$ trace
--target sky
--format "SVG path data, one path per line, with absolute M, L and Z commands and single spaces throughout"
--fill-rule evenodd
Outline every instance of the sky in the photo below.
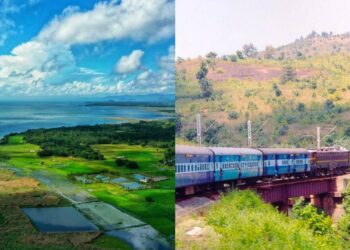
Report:
M 175 48 L 175 5 L 173 0 L 61 0 L 57 1 L 47 0 L 0 0 L 0 98 L 18 97 L 49 96 L 56 97 L 134 95 L 153 93 L 173 94 L 175 87 L 175 68 L 174 64 Z
M 232 54 L 237 50 L 242 48 L 244 44 L 252 43 L 261 51 L 268 45 L 276 47 L 293 42 L 296 38 L 305 37 L 314 30 L 319 33 L 323 31 L 330 32 L 337 34 L 348 32 L 350 31 L 350 1 L 346 0 L 227 0 L 176 0 L 176 56 L 186 58 L 191 58 L 206 54 L 211 51 L 215 51 L 219 54 Z

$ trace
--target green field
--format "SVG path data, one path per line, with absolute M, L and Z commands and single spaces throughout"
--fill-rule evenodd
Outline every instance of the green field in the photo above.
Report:
M 100 200 L 111 204 L 137 218 L 151 225 L 166 237 L 174 235 L 174 176 L 173 169 L 163 164 L 164 154 L 164 149 L 148 146 L 131 145 L 121 144 L 110 144 L 92 145 L 93 149 L 100 152 L 104 156 L 105 160 L 88 160 L 80 158 L 68 157 L 58 157 L 54 156 L 46 157 L 39 157 L 37 154 L 40 150 L 39 146 L 26 143 L 22 136 L 11 136 L 6 144 L 0 146 L 0 155 L 4 160 L 0 163 L 0 167 L 15 168 L 21 171 L 20 175 L 27 176 L 32 176 L 43 171 L 45 171 L 64 178 L 83 188 Z M 123 177 L 134 181 L 131 176 L 136 173 L 151 177 L 162 176 L 168 177 L 169 179 L 155 183 L 151 183 L 146 189 L 128 191 L 115 184 L 101 183 L 83 184 L 75 181 L 73 177 L 78 176 L 98 174 L 102 174 L 113 177 Z M 116 166 L 115 159 L 119 156 L 125 157 L 138 163 L 139 169 L 132 169 Z M 111 239 L 99 240 L 100 246 L 105 246 Z

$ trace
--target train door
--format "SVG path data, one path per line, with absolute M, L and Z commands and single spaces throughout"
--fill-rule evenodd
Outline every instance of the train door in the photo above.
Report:
M 295 161 L 296 157 L 296 154 L 291 154 L 290 157 L 290 167 L 289 172 L 291 173 L 295 173 L 296 171 L 296 159 Z

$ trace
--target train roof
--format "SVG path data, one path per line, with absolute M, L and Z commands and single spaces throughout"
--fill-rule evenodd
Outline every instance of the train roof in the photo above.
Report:
M 308 154 L 309 152 L 308 150 L 301 148 L 257 148 L 265 154 Z
M 189 154 L 206 155 L 213 155 L 213 152 L 209 149 L 206 147 L 193 146 L 183 145 L 177 145 L 176 144 L 175 149 L 176 154 Z
M 210 147 L 211 150 L 217 155 L 248 155 L 246 154 L 255 155 L 262 155 L 262 154 L 259 150 L 252 148 L 243 148 L 225 147 Z

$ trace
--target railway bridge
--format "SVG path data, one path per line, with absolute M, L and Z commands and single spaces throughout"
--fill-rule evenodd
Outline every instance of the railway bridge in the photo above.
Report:
M 303 197 L 311 202 L 315 206 L 323 209 L 328 214 L 332 216 L 336 210 L 341 207 L 342 199 L 342 194 L 346 187 L 348 182 L 350 182 L 350 174 L 335 176 L 329 176 L 310 179 L 302 179 L 259 184 L 247 188 L 254 190 L 267 202 L 277 206 L 280 210 L 288 213 L 288 211 L 293 204 L 292 198 Z

